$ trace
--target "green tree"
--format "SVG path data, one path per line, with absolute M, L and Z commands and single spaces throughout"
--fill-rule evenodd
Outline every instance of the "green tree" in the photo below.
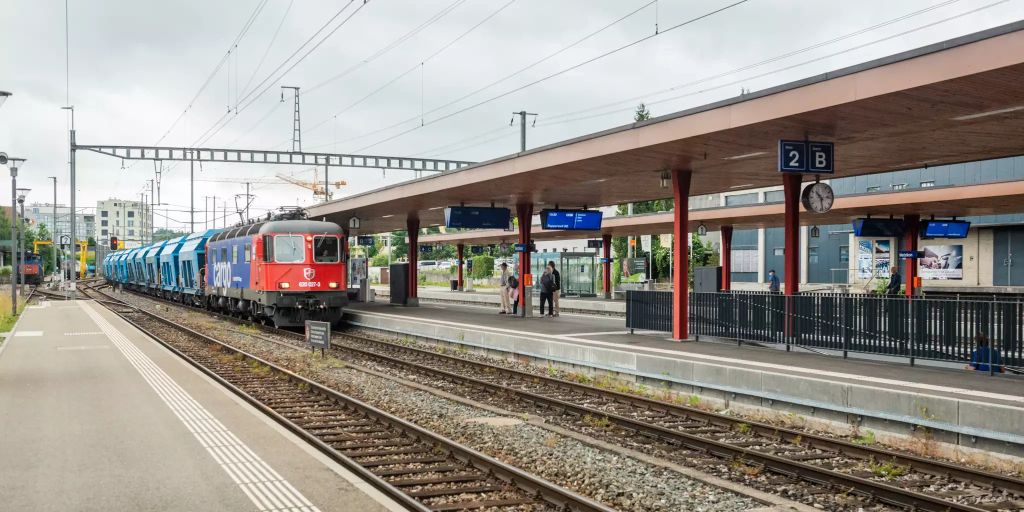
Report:
M 10 240 L 11 236 L 11 220 L 7 213 L 7 209 L 0 209 L 0 239 L 5 240 Z
M 391 239 L 392 261 L 395 262 L 402 258 L 407 258 L 409 247 L 406 239 L 407 233 L 404 229 L 399 231 L 396 231 L 391 234 Z
M 189 233 L 182 231 L 172 230 L 164 228 L 158 228 L 153 233 L 153 238 L 154 242 L 160 242 L 158 241 L 168 240 L 186 235 Z M 89 240 L 90 245 L 94 245 L 95 241 L 91 236 Z

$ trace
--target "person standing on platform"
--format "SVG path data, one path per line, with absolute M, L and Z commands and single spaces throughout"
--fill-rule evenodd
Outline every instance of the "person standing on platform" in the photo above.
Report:
M 506 303 L 510 302 L 512 303 L 511 310 L 511 315 L 517 315 L 520 295 L 519 286 L 519 280 L 515 275 L 511 275 L 507 280 L 506 290 L 503 294 L 504 298 L 503 299 Z
M 770 269 L 768 276 L 768 289 L 770 293 L 780 293 L 780 280 L 776 274 L 774 269 Z
M 976 335 L 976 344 L 977 348 L 971 353 L 971 362 L 965 369 L 983 372 L 990 372 L 990 366 L 993 373 L 1003 373 L 1004 371 L 1001 361 L 1001 356 L 999 351 L 990 347 L 987 338 L 982 334 Z
M 902 278 L 897 269 L 894 268 L 891 273 L 890 279 L 887 288 L 887 295 L 897 295 L 900 293 L 902 282 Z
M 507 314 L 510 308 L 509 295 L 509 286 L 508 282 L 510 277 L 507 263 L 502 262 L 500 266 L 501 270 L 500 281 L 500 310 L 499 314 Z
M 554 281 L 554 289 L 552 299 L 553 316 L 559 316 L 559 303 L 561 283 L 560 273 L 556 267 L 554 261 L 548 261 L 548 267 L 550 268 Z
M 546 302 L 548 306 L 548 317 L 553 317 L 553 295 L 555 287 L 555 279 L 552 273 L 550 264 L 544 267 L 543 273 L 540 279 L 540 315 L 544 317 L 544 307 Z

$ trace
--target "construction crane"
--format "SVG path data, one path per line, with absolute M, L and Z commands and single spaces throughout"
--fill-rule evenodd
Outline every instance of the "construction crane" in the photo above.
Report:
M 318 168 L 313 168 L 314 175 L 312 181 L 303 180 L 284 174 L 276 174 L 277 178 L 283 181 L 312 191 L 315 198 L 320 197 L 324 197 L 325 201 L 330 199 L 334 195 L 325 189 L 325 184 L 318 179 Z M 331 182 L 335 189 L 339 189 L 348 183 L 343 180 Z
M 304 180 L 291 175 L 282 174 L 280 173 L 273 177 L 237 178 L 198 178 L 194 181 L 226 183 L 278 185 L 283 184 L 291 184 L 304 188 L 313 192 L 314 198 L 323 197 L 325 193 L 324 183 L 318 179 L 318 169 L 313 167 L 313 180 Z M 348 184 L 343 180 L 339 180 L 331 183 L 336 190 Z

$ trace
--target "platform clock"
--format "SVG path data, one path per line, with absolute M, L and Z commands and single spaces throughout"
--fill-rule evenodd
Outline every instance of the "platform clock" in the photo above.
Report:
M 834 193 L 832 188 L 826 183 L 817 182 L 810 185 L 803 190 L 801 200 L 805 209 L 811 212 L 818 213 L 825 213 L 831 210 L 834 202 Z

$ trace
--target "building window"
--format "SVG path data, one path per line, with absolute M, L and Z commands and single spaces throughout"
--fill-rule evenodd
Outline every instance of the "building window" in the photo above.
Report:
M 866 192 L 870 193 L 879 191 L 879 187 L 877 186 L 870 186 L 869 188 L 868 186 Z
M 767 203 L 781 202 L 784 201 L 784 190 L 773 190 L 771 191 L 766 191 L 764 196 L 766 204 Z
M 726 206 L 742 205 L 747 204 L 756 204 L 758 201 L 758 193 L 754 192 L 755 193 L 750 193 L 731 195 L 725 196 L 725 202 Z
M 108 211 L 104 210 L 99 213 L 101 213 L 101 217 L 105 218 L 108 217 Z
M 134 236 L 135 233 L 134 230 L 128 230 L 128 235 L 130 236 Z
M 818 257 L 818 246 L 809 246 L 808 249 L 808 264 L 817 264 L 819 260 Z
M 849 246 L 842 245 L 844 246 L 839 246 L 839 261 L 844 263 L 849 262 Z
M 134 217 L 135 212 L 133 211 L 128 211 L 127 213 L 127 217 L 132 218 Z
M 115 222 L 115 226 L 118 227 L 122 226 L 121 225 L 120 220 L 116 220 Z
M 108 230 L 105 229 L 101 231 L 101 236 L 108 236 Z
M 903 183 L 899 184 L 892 184 L 892 189 L 895 190 L 902 190 L 906 189 L 908 185 L 906 183 Z
M 934 187 L 935 183 L 935 181 L 924 181 L 920 183 L 921 188 L 929 188 Z
M 132 220 L 128 220 L 127 222 L 127 226 L 129 227 L 133 227 L 134 225 L 134 221 Z
M 108 226 L 108 220 L 102 220 L 101 222 L 101 226 L 105 227 Z
M 116 217 L 120 217 L 120 211 L 115 211 L 115 215 Z
M 778 247 L 777 247 L 773 249 L 773 255 L 776 256 L 784 256 L 784 248 Z

